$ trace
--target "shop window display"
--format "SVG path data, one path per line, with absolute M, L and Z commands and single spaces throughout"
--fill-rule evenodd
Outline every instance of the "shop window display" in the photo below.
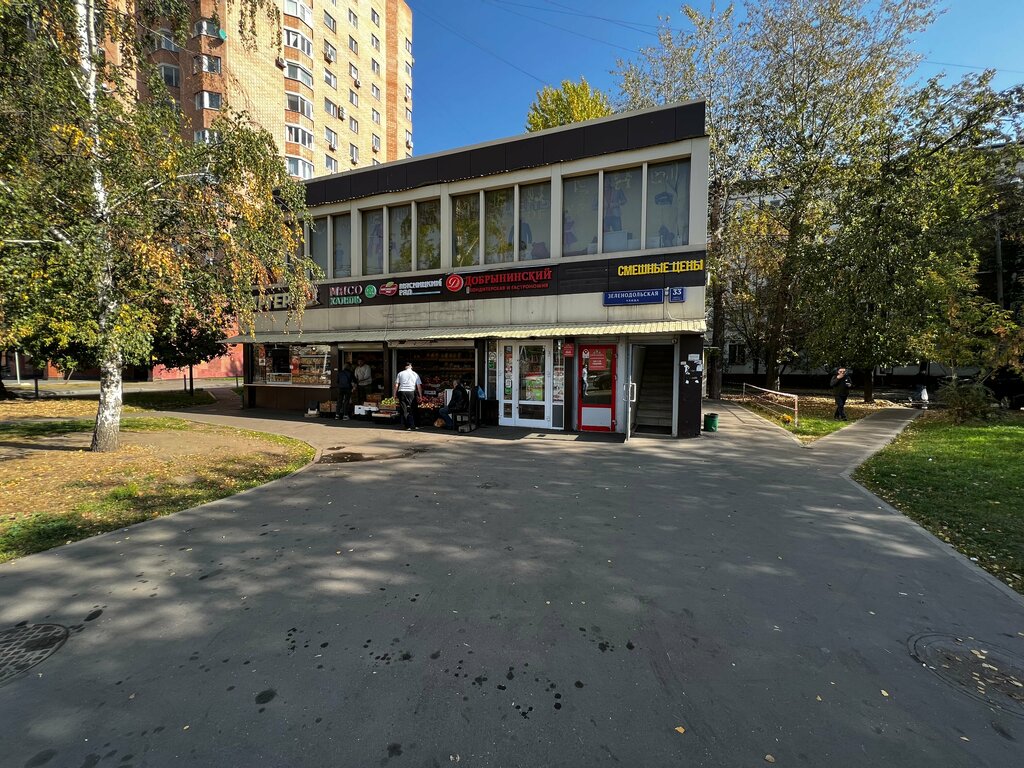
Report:
M 603 252 L 612 253 L 639 249 L 641 233 L 642 172 L 639 168 L 604 173 L 603 210 Z
M 351 276 L 352 271 L 351 254 L 351 217 L 348 213 L 332 217 L 334 231 L 333 235 L 333 274 L 335 278 Z
M 519 214 L 520 226 L 518 242 L 518 259 L 523 260 L 546 259 L 550 257 L 549 239 L 551 228 L 551 186 L 550 182 L 520 186 Z
M 563 181 L 563 256 L 575 256 L 597 252 L 598 217 L 598 174 L 567 179 Z
M 383 231 L 384 221 L 382 209 L 363 211 L 363 275 L 370 275 L 382 274 L 384 270 L 383 256 L 384 238 Z
M 330 361 L 330 347 L 326 345 L 299 345 L 265 344 L 255 346 L 253 384 L 271 384 L 317 386 L 329 386 L 331 382 Z
M 434 270 L 440 268 L 440 200 L 432 200 L 418 203 L 416 208 L 417 218 L 417 237 L 416 250 L 417 270 Z
M 514 189 L 511 188 L 485 191 L 485 264 L 512 262 L 514 256 Z
M 646 248 L 670 247 L 688 244 L 688 233 L 690 164 L 688 160 L 648 165 L 647 192 L 647 207 Z
M 389 244 L 388 259 L 388 269 L 391 273 L 412 271 L 412 226 L 411 205 L 390 207 L 388 209 L 389 224 L 388 233 Z
M 480 202 L 478 192 L 452 198 L 453 216 L 453 266 L 460 267 L 476 265 L 480 263 Z

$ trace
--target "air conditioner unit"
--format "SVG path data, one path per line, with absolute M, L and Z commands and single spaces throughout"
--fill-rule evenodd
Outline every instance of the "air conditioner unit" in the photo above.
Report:
M 361 82 L 357 77 L 354 81 L 354 85 L 357 89 L 361 87 Z
M 338 117 L 342 120 L 346 120 L 348 116 L 347 111 L 345 107 L 339 107 L 338 112 Z
M 286 60 L 282 57 L 277 57 L 275 63 L 277 67 L 281 69 L 285 69 L 286 65 Z
M 374 153 L 378 153 L 380 151 L 380 147 L 375 145 L 371 148 Z
M 337 149 L 337 144 L 335 143 L 329 143 L 328 147 L 330 151 L 336 151 Z
M 405 98 L 405 102 L 408 103 L 412 100 L 411 99 L 409 95 L 406 95 Z
M 351 163 L 354 165 L 358 163 L 358 161 L 356 158 L 352 157 L 351 159 Z
M 336 54 L 330 51 L 325 51 L 324 55 L 327 62 L 332 63 L 336 60 Z
M 413 148 L 413 144 L 412 140 L 407 140 L 406 142 L 406 146 L 408 149 L 412 149 Z

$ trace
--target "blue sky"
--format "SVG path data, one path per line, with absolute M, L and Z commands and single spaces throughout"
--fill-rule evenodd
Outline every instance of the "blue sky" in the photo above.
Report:
M 541 86 L 585 76 L 592 85 L 617 93 L 615 77 L 611 73 L 618 58 L 636 58 L 638 48 L 654 45 L 658 16 L 671 15 L 673 27 L 684 24 L 679 3 L 666 0 L 407 0 L 414 13 L 414 124 L 415 154 L 421 155 L 522 133 L 528 108 Z M 918 68 L 922 79 L 944 71 L 954 77 L 970 70 L 962 66 L 1000 68 L 995 86 L 1004 87 L 1024 81 L 1024 57 L 1020 34 L 1024 28 L 1024 3 L 1020 0 L 947 0 L 945 14 L 917 41 L 916 49 L 927 60 Z M 691 4 L 706 9 L 709 0 L 696 0 Z

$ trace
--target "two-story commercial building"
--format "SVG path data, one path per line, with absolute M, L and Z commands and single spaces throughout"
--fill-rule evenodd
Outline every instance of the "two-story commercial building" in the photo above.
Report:
M 370 366 L 376 391 L 389 396 L 395 372 L 410 360 L 429 388 L 442 389 L 457 377 L 484 387 L 484 416 L 495 424 L 561 430 L 664 433 L 680 437 L 699 436 L 705 306 L 708 146 L 702 101 L 632 112 L 448 152 L 394 162 L 307 182 L 307 201 L 314 219 L 305 246 L 326 275 L 304 314 L 301 328 L 287 326 L 284 301 L 271 300 L 252 337 L 234 339 L 246 343 L 246 403 L 251 406 L 296 407 L 331 399 L 341 365 Z

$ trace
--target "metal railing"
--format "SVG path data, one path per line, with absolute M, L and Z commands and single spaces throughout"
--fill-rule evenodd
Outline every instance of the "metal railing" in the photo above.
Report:
M 763 388 L 744 383 L 742 393 L 743 402 L 752 402 L 769 411 L 786 417 L 792 411 L 793 427 L 799 427 L 799 404 L 797 395 Z M 787 404 L 791 401 L 792 405 Z

